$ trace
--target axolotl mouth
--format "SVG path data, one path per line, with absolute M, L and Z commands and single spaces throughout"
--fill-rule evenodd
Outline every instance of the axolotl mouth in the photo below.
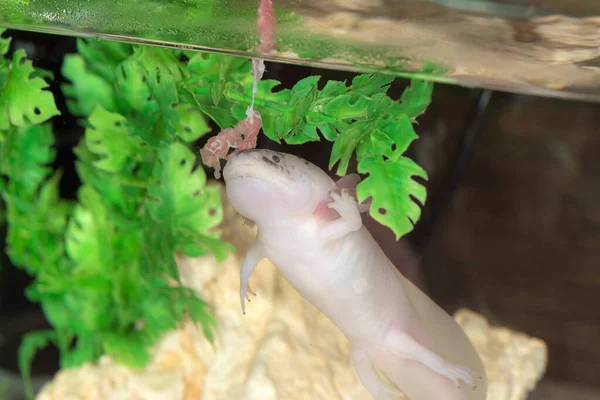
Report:
M 223 173 L 223 177 L 226 182 L 236 178 L 242 177 L 247 174 L 246 172 L 252 167 L 252 163 L 244 163 L 239 160 L 239 155 L 244 152 L 230 154 L 227 159 L 222 159 L 220 160 Z
M 244 178 L 257 178 L 258 172 L 258 168 L 256 164 L 251 162 L 245 162 L 234 159 L 237 155 L 236 153 L 228 158 L 228 160 L 224 163 L 223 170 L 223 177 L 226 183 L 235 179 Z

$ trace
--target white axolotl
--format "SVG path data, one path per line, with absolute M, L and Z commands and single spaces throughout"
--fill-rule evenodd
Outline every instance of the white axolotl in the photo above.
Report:
M 376 400 L 403 398 L 402 393 L 411 400 L 485 400 L 487 392 L 486 373 L 480 357 L 462 330 L 453 319 L 398 271 L 363 225 L 357 200 L 349 193 L 348 181 L 355 178 L 342 178 L 337 184 L 320 168 L 296 156 L 268 150 L 256 149 L 233 154 L 225 165 L 224 176 L 228 198 L 238 212 L 258 226 L 257 238 L 249 250 L 241 268 L 240 298 L 243 312 L 249 291 L 249 277 L 261 259 L 268 258 L 295 289 L 334 323 L 352 343 L 351 359 L 361 383 Z

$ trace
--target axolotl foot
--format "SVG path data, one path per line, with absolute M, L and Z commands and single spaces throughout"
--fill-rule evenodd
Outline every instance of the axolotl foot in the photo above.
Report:
M 261 259 L 264 258 L 264 252 L 262 247 L 259 243 L 255 241 L 248 250 L 240 271 L 240 298 L 242 313 L 245 314 L 245 301 L 251 302 L 248 293 L 257 296 L 249 287 L 249 280 L 252 273 Z
M 477 374 L 466 367 L 451 363 L 432 351 L 422 346 L 404 332 L 397 332 L 390 336 L 390 342 L 394 350 L 400 357 L 420 362 L 433 371 L 451 380 L 457 388 L 460 388 L 460 382 L 461 380 L 474 390 L 478 387 L 475 381 Z
M 358 205 L 355 199 L 349 194 L 347 189 L 343 189 L 341 193 L 331 192 L 329 194 L 333 200 L 327 207 L 336 211 L 339 217 L 323 227 L 319 234 L 322 240 L 330 241 L 337 240 L 347 235 L 360 229 L 362 225 L 362 221 Z
M 240 284 L 240 296 L 241 306 L 243 314 L 245 314 L 245 303 L 246 299 L 249 303 L 250 301 L 250 297 L 249 299 L 248 293 L 253 294 L 251 295 L 256 296 L 256 293 L 251 290 L 249 286 L 249 284 L 247 280 L 242 280 Z
M 413 360 L 421 363 L 436 373 L 452 381 L 457 388 L 460 388 L 460 380 L 466 384 L 474 391 L 477 387 L 476 381 L 478 374 L 466 367 L 451 363 L 439 355 L 416 342 L 413 338 L 403 332 L 395 332 L 390 335 L 388 344 L 393 352 L 402 358 Z
M 359 209 L 356 200 L 349 194 L 347 189 L 343 189 L 340 194 L 333 192 L 329 194 L 333 200 L 328 206 L 330 208 L 335 210 L 346 223 L 352 227 L 352 230 L 358 229 L 362 223 Z
M 452 381 L 459 389 L 460 387 L 459 379 L 467 384 L 472 390 L 476 390 L 477 386 L 475 381 L 476 373 L 468 368 L 446 362 L 439 370 L 435 371 L 446 377 Z

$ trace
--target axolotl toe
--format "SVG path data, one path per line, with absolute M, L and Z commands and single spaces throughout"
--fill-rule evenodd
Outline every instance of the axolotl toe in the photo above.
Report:
M 258 226 L 257 238 L 247 254 L 240 273 L 240 300 L 243 313 L 250 289 L 248 283 L 250 275 L 261 259 L 268 258 L 295 289 L 337 325 L 350 341 L 352 348 L 352 361 L 360 381 L 376 400 L 398 399 L 406 397 L 411 400 L 485 400 L 487 392 L 486 373 L 480 357 L 462 330 L 453 319 L 397 270 L 362 223 L 359 205 L 348 182 L 353 179 L 344 178 L 336 184 L 324 171 L 307 161 L 292 155 L 258 148 L 231 155 L 224 169 L 227 197 L 238 212 Z

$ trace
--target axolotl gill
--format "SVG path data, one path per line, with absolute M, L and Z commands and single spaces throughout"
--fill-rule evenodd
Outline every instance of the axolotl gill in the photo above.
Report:
M 336 182 L 314 164 L 292 155 L 263 149 L 253 149 L 231 155 L 223 170 L 228 200 L 239 213 L 257 225 L 257 237 L 247 253 L 240 272 L 240 299 L 243 313 L 250 293 L 249 278 L 260 260 L 268 258 L 288 282 L 337 326 L 351 343 L 351 361 L 362 384 L 375 400 L 382 400 L 407 398 L 411 400 L 485 400 L 487 392 L 486 372 L 478 353 L 457 323 L 425 294 L 402 275 L 386 256 L 379 245 L 363 225 L 359 205 L 346 179 Z

